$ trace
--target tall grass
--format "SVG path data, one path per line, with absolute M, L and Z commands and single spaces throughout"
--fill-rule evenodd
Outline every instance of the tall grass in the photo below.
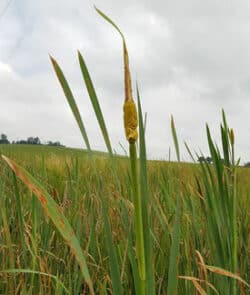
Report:
M 249 172 L 239 169 L 234 150 L 235 141 L 233 131 L 228 127 L 224 111 L 222 115 L 221 136 L 222 149 L 215 144 L 207 125 L 207 138 L 213 164 L 203 163 L 199 165 L 180 163 L 181 156 L 177 134 L 173 117 L 171 117 L 171 127 L 178 163 L 151 162 L 147 160 L 145 133 L 145 126 L 138 85 L 136 89 L 138 112 L 133 98 L 127 47 L 124 36 L 116 24 L 98 9 L 95 10 L 117 30 L 122 37 L 124 66 L 124 124 L 125 134 L 128 141 L 129 157 L 120 158 L 114 156 L 101 107 L 83 56 L 78 52 L 79 64 L 88 93 L 107 148 L 109 157 L 93 152 L 75 99 L 62 70 L 55 59 L 51 57 L 52 64 L 73 114 L 81 131 L 88 153 L 56 150 L 50 155 L 48 151 L 39 150 L 37 156 L 33 147 L 33 156 L 22 151 L 3 148 L 3 158 L 15 174 L 11 174 L 4 164 L 0 167 L 0 194 L 1 198 L 0 235 L 1 239 L 0 250 L 0 291 L 4 294 L 71 294 L 169 294 L 247 294 L 248 267 L 249 243 L 249 203 L 246 196 L 250 185 L 243 177 Z M 185 144 L 191 157 L 195 159 L 189 147 Z M 20 165 L 10 158 L 16 158 Z M 17 178 L 26 185 L 21 185 Z

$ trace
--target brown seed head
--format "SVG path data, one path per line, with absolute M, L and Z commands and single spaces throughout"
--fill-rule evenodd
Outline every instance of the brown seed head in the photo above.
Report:
M 232 147 L 234 144 L 234 133 L 233 129 L 230 129 L 230 140 Z

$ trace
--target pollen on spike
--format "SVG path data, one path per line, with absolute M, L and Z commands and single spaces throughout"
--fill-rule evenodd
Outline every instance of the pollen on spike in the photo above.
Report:
M 138 122 L 136 106 L 133 100 L 126 100 L 123 107 L 124 115 L 124 125 L 126 137 L 130 144 L 131 143 L 135 143 L 138 138 L 138 134 L 137 130 Z

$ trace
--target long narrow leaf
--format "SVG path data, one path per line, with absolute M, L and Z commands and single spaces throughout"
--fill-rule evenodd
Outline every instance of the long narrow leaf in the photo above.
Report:
M 106 15 L 100 10 L 96 7 L 95 6 L 95 10 L 107 21 L 118 31 L 121 36 L 124 41 L 125 39 L 123 34 L 117 25 Z
M 91 149 L 87 134 L 85 128 L 79 111 L 73 95 L 68 83 L 61 69 L 58 64 L 54 58 L 50 57 L 50 58 L 56 74 L 61 85 L 63 89 L 65 96 L 66 97 L 71 109 L 74 116 L 80 129 L 82 136 L 85 142 L 87 148 L 90 153 L 91 151 Z
M 250 285 L 238 275 L 224 269 L 217 267 L 208 265 L 204 265 L 204 267 L 205 267 L 210 271 L 214 273 L 219 274 L 223 276 L 226 276 L 237 280 L 248 287 L 249 289 L 250 287 Z
M 1 156 L 7 163 L 17 176 L 33 193 L 41 204 L 46 215 L 49 216 L 52 221 L 70 248 L 76 259 L 79 265 L 84 278 L 86 282 L 89 287 L 91 295 L 95 293 L 94 292 L 92 282 L 90 277 L 89 272 L 84 255 L 79 242 L 71 226 L 66 218 L 61 211 L 59 207 L 54 200 L 49 194 L 36 179 L 31 176 L 26 170 L 18 165 L 12 160 L 3 155 Z
M 43 272 L 33 270 L 29 269 L 16 269 L 12 268 L 14 269 L 7 269 L 0 271 L 0 273 L 8 273 L 17 274 L 22 273 L 31 274 L 35 274 L 48 277 L 54 279 L 58 286 L 59 284 L 67 294 L 70 294 L 69 290 L 65 287 L 65 285 L 61 282 L 57 276 Z
M 180 153 L 178 140 L 176 130 L 173 116 L 171 114 L 171 126 L 172 134 L 174 142 L 176 153 L 178 162 L 179 160 L 180 162 Z
M 195 162 L 196 162 L 194 157 L 187 143 L 185 141 L 184 144 L 187 150 L 189 155 L 195 164 Z
M 128 54 L 125 37 L 117 25 L 106 15 L 98 9 L 95 6 L 96 11 L 107 21 L 116 29 L 121 36 L 123 41 L 123 49 L 124 67 L 124 73 L 125 73 L 124 77 L 125 95 L 125 100 L 128 100 L 133 99 L 132 96 L 132 88 L 130 71 L 129 66 L 129 59 Z
M 102 200 L 103 214 L 104 221 L 104 225 L 106 237 L 105 239 L 109 257 L 109 262 L 111 277 L 112 282 L 113 294 L 123 294 L 121 282 L 120 277 L 119 265 L 118 264 L 116 252 L 112 239 L 111 229 L 109 223 L 107 210 L 105 200 Z
M 97 119 L 105 141 L 106 146 L 110 155 L 112 156 L 113 154 L 111 145 L 110 141 L 105 122 L 102 112 L 96 93 L 89 73 L 85 62 L 83 57 L 79 51 L 78 52 L 78 57 L 81 70 L 89 95 L 92 105 L 94 109 L 95 113 Z
M 177 203 L 176 208 L 174 225 L 172 243 L 170 251 L 170 259 L 168 273 L 168 283 L 167 294 L 170 295 L 177 295 L 178 293 L 177 288 L 178 290 L 178 277 L 177 279 L 178 271 L 177 265 L 178 263 L 179 248 L 180 234 L 180 196 L 177 196 Z
M 152 239 L 150 231 L 149 218 L 149 208 L 148 210 L 149 205 L 148 188 L 147 165 L 146 149 L 145 136 L 145 126 L 143 122 L 142 110 L 141 106 L 139 90 L 137 84 L 137 96 L 139 124 L 139 133 L 140 155 L 139 159 L 140 163 L 140 182 L 141 192 L 143 200 L 142 205 L 142 215 L 143 219 L 144 239 L 145 255 L 146 265 L 146 294 L 152 295 L 156 293 L 155 288 L 154 268 L 152 265 Z

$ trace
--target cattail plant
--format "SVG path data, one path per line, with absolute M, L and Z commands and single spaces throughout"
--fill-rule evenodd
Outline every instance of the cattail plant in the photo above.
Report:
M 143 231 L 142 210 L 142 200 L 140 191 L 138 171 L 138 165 L 137 156 L 136 143 L 138 136 L 137 127 L 138 123 L 137 116 L 137 112 L 135 104 L 133 100 L 132 95 L 129 69 L 128 66 L 128 57 L 125 64 L 125 100 L 123 109 L 124 111 L 124 124 L 126 137 L 129 143 L 130 161 L 131 167 L 132 181 L 133 197 L 135 212 L 135 221 L 136 245 L 136 250 L 138 258 L 139 263 L 138 267 L 141 280 L 144 282 L 146 278 L 145 264 L 144 241 Z M 124 55 L 126 55 L 126 47 L 124 44 Z
M 129 66 L 129 60 L 127 48 L 126 43 L 124 36 L 121 31 L 114 22 L 98 9 L 96 8 L 97 12 L 105 19 L 111 24 L 112 24 L 122 37 L 123 45 L 124 72 L 125 99 L 123 108 L 124 116 L 124 125 L 125 133 L 129 146 L 130 162 L 131 168 L 132 184 L 134 211 L 135 235 L 136 235 L 136 253 L 138 261 L 138 266 L 139 274 L 141 281 L 141 290 L 142 294 L 145 294 L 146 272 L 145 258 L 144 239 L 143 229 L 142 206 L 142 201 L 140 189 L 139 178 L 138 164 L 137 155 L 136 142 L 138 138 L 138 133 L 137 129 L 138 125 L 137 109 L 132 95 L 132 87 L 130 71 Z

